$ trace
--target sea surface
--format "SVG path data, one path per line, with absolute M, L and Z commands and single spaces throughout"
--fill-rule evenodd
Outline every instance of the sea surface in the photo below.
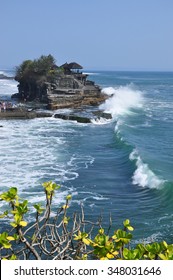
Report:
M 121 226 L 124 219 L 130 219 L 135 229 L 134 234 L 135 242 L 143 240 L 147 242 L 165 240 L 173 243 L 173 72 L 140 72 L 86 71 L 89 75 L 89 79 L 95 81 L 109 97 L 103 104 L 94 110 L 100 109 L 112 114 L 112 120 L 100 119 L 93 119 L 92 124 L 82 124 L 72 121 L 66 121 L 53 118 L 47 118 L 27 120 L 0 120 L 0 150 L 0 192 L 6 191 L 9 187 L 17 186 L 21 197 L 29 200 L 31 212 L 35 212 L 31 205 L 37 202 L 44 202 L 44 195 L 41 185 L 44 181 L 52 180 L 61 185 L 61 189 L 56 193 L 53 206 L 53 211 L 64 202 L 67 194 L 72 194 L 71 211 L 79 211 L 81 202 L 84 206 L 87 219 L 96 221 L 100 213 L 103 217 L 103 223 L 105 227 L 109 227 L 109 216 L 111 212 L 113 225 L 115 229 Z M 17 91 L 17 83 L 13 80 L 0 80 L 0 100 L 10 100 L 10 96 Z M 13 70 L 1 70 L 0 74 L 13 75 Z M 93 108 L 85 107 L 85 113 L 89 115 Z M 5 209 L 4 203 L 0 202 L 1 212 Z M 1 220 L 1 231 L 5 226 L 6 222 Z M 28 219 L 32 219 L 32 214 Z M 70 110 L 61 110 L 67 112 Z

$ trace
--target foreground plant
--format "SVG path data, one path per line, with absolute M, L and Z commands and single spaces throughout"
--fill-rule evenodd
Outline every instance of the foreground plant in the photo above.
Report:
M 35 212 L 35 221 L 31 223 L 27 223 L 27 216 L 30 212 L 27 200 L 23 200 L 19 197 L 17 188 L 12 188 L 0 195 L 0 199 L 9 204 L 9 209 L 0 215 L 0 218 L 5 219 L 9 221 L 8 230 L 0 233 L 0 258 L 12 260 L 19 259 L 34 259 L 38 260 L 45 259 L 63 260 L 67 259 L 69 260 L 76 259 L 80 260 L 93 259 L 107 260 L 111 259 L 136 260 L 151 260 L 155 259 L 168 260 L 173 260 L 173 244 L 168 245 L 165 241 L 159 243 L 155 242 L 150 244 L 143 244 L 139 243 L 135 247 L 131 248 L 132 232 L 134 229 L 128 219 L 123 222 L 123 228 L 114 230 L 112 234 L 109 234 L 112 226 L 111 221 L 107 234 L 102 226 L 102 219 L 100 218 L 95 222 L 85 220 L 84 211 L 82 207 L 80 213 L 75 213 L 69 217 L 67 214 L 69 206 L 69 202 L 71 199 L 71 195 L 67 195 L 65 204 L 61 206 L 53 217 L 51 207 L 54 193 L 61 187 L 55 183 L 51 181 L 43 183 L 43 187 L 45 194 L 45 205 L 37 204 L 33 205 Z

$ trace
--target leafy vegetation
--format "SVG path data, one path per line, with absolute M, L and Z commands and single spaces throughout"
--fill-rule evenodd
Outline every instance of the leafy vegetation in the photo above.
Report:
M 19 92 L 19 93 L 18 97 L 22 100 L 29 100 L 40 99 L 41 96 L 45 94 L 47 87 L 47 83 L 55 83 L 57 78 L 58 77 L 63 73 L 63 69 L 59 67 L 55 64 L 55 58 L 51 55 L 49 54 L 48 56 L 42 55 L 40 58 L 32 60 L 26 60 L 21 63 L 16 69 L 15 80 L 19 82 L 18 88 Z
M 112 226 L 111 221 L 106 233 L 102 225 L 102 221 L 100 217 L 96 222 L 85 220 L 84 211 L 82 207 L 80 213 L 75 213 L 70 216 L 67 215 L 70 204 L 71 195 L 67 195 L 65 204 L 60 207 L 54 216 L 51 209 L 54 193 L 61 187 L 55 183 L 51 181 L 43 183 L 43 187 L 45 194 L 45 205 L 37 204 L 33 205 L 35 212 L 35 221 L 29 224 L 26 217 L 30 212 L 27 200 L 23 200 L 19 197 L 17 188 L 12 187 L 8 191 L 1 194 L 0 199 L 9 205 L 8 209 L 1 214 L 0 218 L 5 219 L 9 221 L 8 230 L 0 233 L 0 258 L 9 260 L 22 259 L 53 259 L 57 260 L 72 259 L 82 260 L 91 259 L 107 260 L 111 259 L 120 260 L 173 260 L 173 244 L 168 244 L 164 241 L 147 244 L 140 243 L 132 248 L 131 243 L 133 237 L 132 233 L 134 229 L 131 224 L 129 219 L 124 220 L 122 229 L 115 229 L 111 235 L 110 230 Z
M 31 79 L 38 78 L 38 76 L 48 76 L 54 73 L 57 68 L 58 70 L 58 68 L 55 64 L 55 58 L 51 55 L 46 56 L 42 55 L 41 57 L 32 61 L 33 60 L 25 60 L 20 66 L 16 67 L 16 75 L 15 79 L 20 82 L 22 80 L 27 79 Z

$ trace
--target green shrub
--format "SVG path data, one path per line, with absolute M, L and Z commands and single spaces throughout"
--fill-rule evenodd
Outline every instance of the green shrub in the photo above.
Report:
M 31 223 L 27 223 L 27 214 L 29 214 L 28 200 L 23 200 L 19 197 L 17 188 L 12 188 L 0 195 L 0 199 L 9 204 L 8 210 L 1 214 L 0 218 L 5 219 L 9 221 L 8 230 L 0 233 L 0 258 L 9 260 L 34 259 L 62 260 L 66 259 L 70 260 L 74 259 L 81 260 L 91 259 L 106 260 L 112 259 L 119 260 L 173 260 L 173 244 L 168 244 L 164 241 L 147 244 L 138 243 L 135 247 L 131 248 L 131 241 L 133 237 L 132 233 L 134 229 L 128 219 L 124 221 L 122 229 L 118 229 L 114 230 L 113 234 L 109 235 L 111 224 L 106 234 L 100 219 L 96 222 L 85 220 L 84 209 L 81 207 L 80 213 L 75 213 L 71 216 L 67 216 L 71 195 L 66 196 L 66 203 L 59 208 L 54 216 L 51 215 L 51 206 L 54 193 L 61 187 L 55 183 L 50 181 L 44 183 L 43 187 L 45 194 L 45 205 L 37 204 L 33 205 L 35 212 L 35 221 Z
M 46 56 L 42 55 L 40 58 L 33 60 L 26 60 L 22 62 L 22 64 L 17 67 L 16 68 L 16 72 L 15 79 L 19 82 L 24 81 L 37 80 L 38 78 L 38 76 L 50 76 L 51 74 L 55 74 L 57 66 L 55 69 L 55 60 L 53 56 L 51 55 Z

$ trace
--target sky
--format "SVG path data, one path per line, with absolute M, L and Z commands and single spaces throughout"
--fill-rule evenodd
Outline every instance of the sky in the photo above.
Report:
M 173 0 L 28 0 L 1 0 L 0 7 L 0 24 L 1 28 L 0 43 L 0 68 L 17 66 L 27 59 L 34 59 L 44 55 L 52 54 L 55 58 L 58 66 L 66 62 L 70 63 L 74 61 L 82 65 L 84 69 L 101 70 L 162 71 L 173 71 Z

